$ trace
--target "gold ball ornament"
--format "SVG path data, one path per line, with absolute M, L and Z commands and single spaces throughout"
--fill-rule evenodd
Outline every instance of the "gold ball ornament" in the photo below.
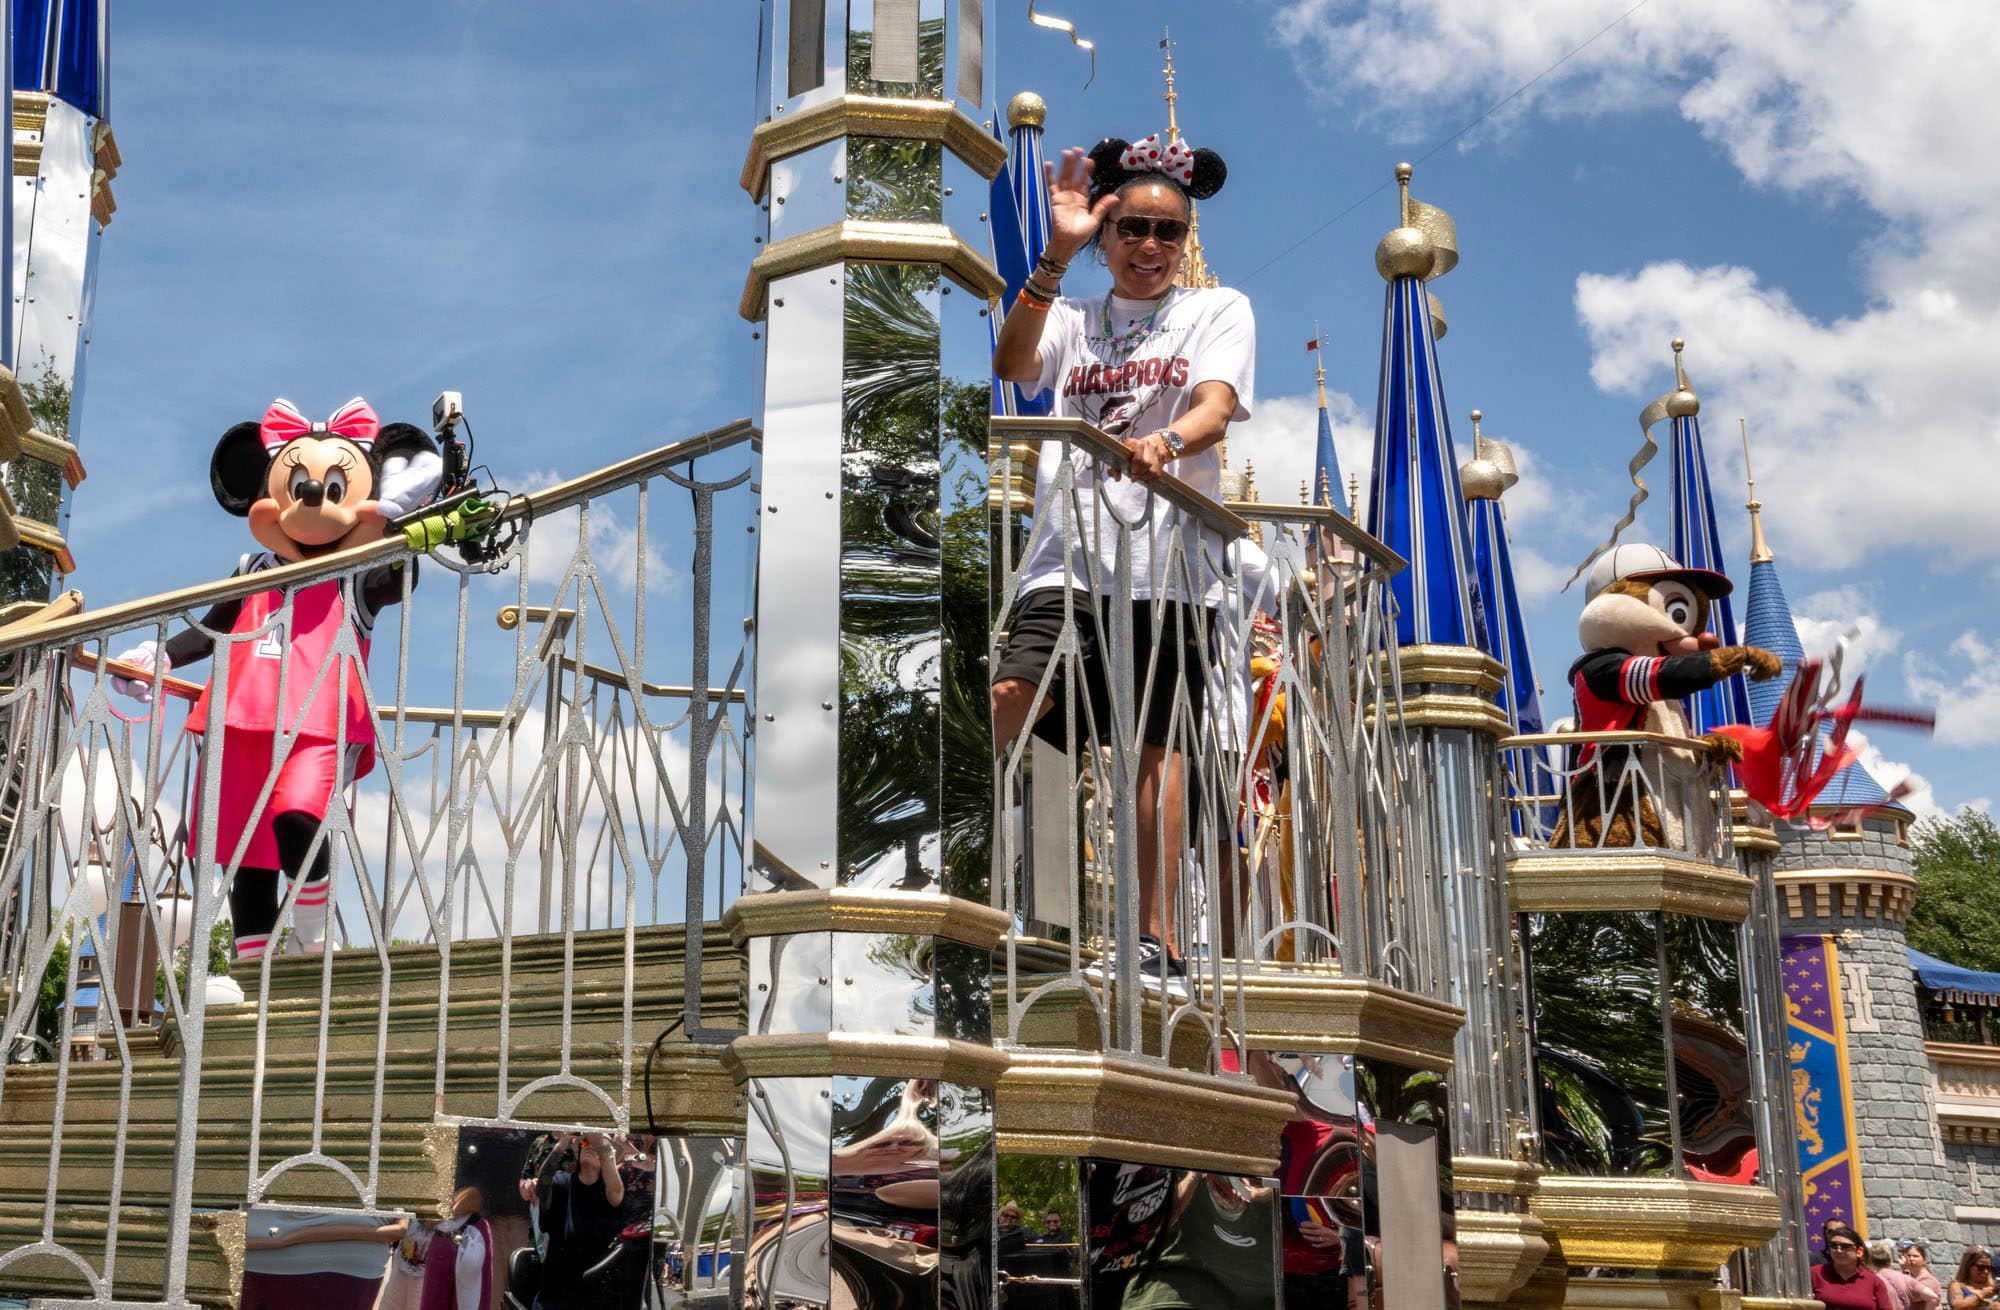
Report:
M 1027 126 L 1041 127 L 1045 125 L 1047 114 L 1047 104 L 1041 96 L 1031 91 L 1022 91 L 1014 96 L 1008 104 L 1007 119 L 1010 126 L 1016 128 Z
M 1412 227 L 1399 227 L 1388 232 L 1381 240 L 1375 252 L 1375 262 L 1378 272 L 1386 281 L 1401 277 L 1424 277 L 1430 273 L 1434 260 L 1434 248 L 1429 238 L 1422 230 Z
M 1507 486 L 1506 475 L 1496 462 L 1490 459 L 1482 457 L 1465 462 L 1460 469 L 1461 487 L 1464 498 L 1468 500 L 1498 500 Z
M 1689 418 L 1698 415 L 1700 408 L 1700 402 L 1696 393 L 1688 389 L 1679 389 L 1669 395 L 1666 402 L 1667 415 L 1671 418 Z

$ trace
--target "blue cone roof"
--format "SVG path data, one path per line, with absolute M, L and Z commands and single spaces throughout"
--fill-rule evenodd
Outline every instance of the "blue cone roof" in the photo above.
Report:
M 1511 550 L 1500 502 L 1494 499 L 1470 502 L 1476 579 L 1493 645 L 1489 652 L 1506 667 L 1506 678 L 1494 699 L 1507 714 L 1513 732 L 1533 735 L 1545 731 L 1545 721 L 1511 561 Z
M 106 36 L 108 0 L 11 0 L 13 90 L 43 90 L 99 120 L 108 116 L 108 44 Z
M 1325 405 L 1322 386 L 1322 402 L 1319 408 L 1314 475 L 1309 500 L 1315 504 L 1327 504 L 1351 516 L 1351 509 L 1348 505 L 1328 410 Z
M 1671 554 L 1685 566 L 1729 574 L 1720 544 L 1715 509 L 1698 416 L 1673 418 L 1671 434 L 1672 485 L 1671 490 Z M 1688 719 L 1694 733 L 1705 733 L 1724 725 L 1751 722 L 1747 680 L 1739 673 L 1689 699 Z M 1722 597 L 1711 602 L 1708 628 L 1724 646 L 1740 645 L 1731 597 Z
M 1398 633 L 1401 644 L 1438 644 L 1491 650 L 1474 571 L 1467 508 L 1462 496 L 1424 283 L 1416 277 L 1397 277 L 1388 287 L 1367 529 L 1410 564 L 1390 582 L 1398 610 Z
M 995 268 L 1006 284 L 999 311 L 989 316 L 989 326 L 995 341 L 1001 324 L 1046 244 L 1048 235 L 1049 207 L 1043 163 L 1041 127 L 1027 124 L 1013 128 L 1009 161 L 991 183 L 989 202 L 989 229 Z M 1053 397 L 1027 395 L 1024 388 L 994 380 L 995 413 L 1035 416 L 1049 413 Z M 993 135 L 1001 137 L 996 123 Z
M 1752 562 L 1744 634 L 1747 644 L 1764 648 L 1779 656 L 1783 663 L 1782 675 L 1762 682 L 1748 682 L 1747 689 L 1753 723 L 1768 725 L 1803 657 L 1803 649 L 1775 563 L 1769 559 Z M 1889 803 L 1885 789 L 1858 761 L 1840 772 L 1822 793 L 1815 804 L 1844 806 Z

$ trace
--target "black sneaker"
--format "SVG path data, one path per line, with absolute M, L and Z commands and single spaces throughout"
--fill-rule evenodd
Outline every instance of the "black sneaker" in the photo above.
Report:
M 1178 995 L 1186 996 L 1186 973 L 1184 960 L 1165 951 L 1158 939 L 1148 935 L 1138 937 L 1138 970 L 1142 986 L 1149 990 L 1164 988 Z

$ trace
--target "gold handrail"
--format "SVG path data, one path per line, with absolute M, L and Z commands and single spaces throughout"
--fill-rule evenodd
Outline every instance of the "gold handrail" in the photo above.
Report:
M 1031 443 L 1065 440 L 1107 463 L 1123 469 L 1128 455 L 1123 443 L 1082 419 L 1026 416 L 996 416 L 991 419 L 991 438 L 1006 443 L 1016 442 Z M 1198 519 L 1207 526 L 1231 538 L 1247 535 L 1250 526 L 1242 517 L 1168 473 L 1150 485 L 1151 492 Z

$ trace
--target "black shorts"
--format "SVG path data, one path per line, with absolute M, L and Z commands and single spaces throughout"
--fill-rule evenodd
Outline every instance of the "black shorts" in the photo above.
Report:
M 1133 601 L 1132 693 L 1136 712 L 1142 715 L 1142 742 L 1166 746 L 1176 698 L 1173 689 L 1176 678 L 1186 693 L 1188 711 L 1183 717 L 1179 745 L 1187 749 L 1202 724 L 1208 657 L 1194 607 L 1184 601 Z M 1052 707 L 1036 721 L 1034 733 L 1060 748 L 1067 747 L 1071 667 L 1082 671 L 1084 700 L 1074 707 L 1079 734 L 1108 738 L 1113 731 L 1107 651 L 1101 632 L 1105 602 L 1090 592 L 1071 591 L 1079 658 L 1074 666 L 1058 666 L 1047 689 Z M 992 676 L 993 683 L 1015 678 L 1039 686 L 1053 658 L 1065 619 L 1065 591 L 1050 587 L 1021 596 L 1009 620 L 1007 637 Z M 1148 670 L 1152 670 L 1152 693 L 1147 692 Z M 1156 641 L 1155 618 L 1160 626 Z

